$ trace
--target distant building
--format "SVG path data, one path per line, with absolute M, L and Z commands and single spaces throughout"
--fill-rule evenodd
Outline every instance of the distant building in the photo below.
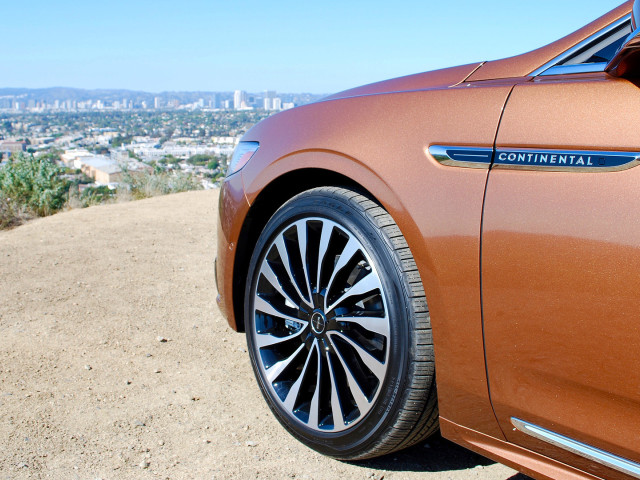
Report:
M 74 149 L 65 151 L 60 157 L 65 166 L 72 168 L 81 168 L 83 158 L 89 158 L 95 155 L 85 150 L 78 150 Z
M 161 98 L 159 97 L 154 97 L 154 108 L 157 109 L 161 108 Z
M 104 156 L 93 156 L 81 159 L 83 163 L 81 169 L 86 175 L 94 179 L 97 184 L 107 185 L 109 184 L 116 183 L 122 180 L 122 170 L 118 164 L 113 160 Z
M 7 158 L 14 154 L 14 153 L 23 152 L 26 150 L 26 142 L 6 141 L 2 141 L 0 144 L 0 158 Z
M 211 99 L 211 107 L 215 109 L 217 109 L 221 107 L 220 96 L 218 93 L 214 93 Z
M 246 109 L 248 106 L 247 102 L 248 102 L 247 92 L 240 90 L 236 90 L 234 93 L 234 100 L 233 105 L 235 110 L 237 110 Z

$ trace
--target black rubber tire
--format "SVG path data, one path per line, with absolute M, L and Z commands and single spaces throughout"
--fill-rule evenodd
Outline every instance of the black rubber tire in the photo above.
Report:
M 245 303 L 245 316 L 248 347 L 254 372 L 263 395 L 279 422 L 295 437 L 308 446 L 323 454 L 342 460 L 357 460 L 379 456 L 411 446 L 425 439 L 438 430 L 438 416 L 433 345 L 429 314 L 423 286 L 413 257 L 404 236 L 389 214 L 377 203 L 357 192 L 340 187 L 322 187 L 306 191 L 289 200 L 271 217 L 257 241 L 248 270 Z M 375 263 L 387 292 L 392 336 L 387 374 L 373 408 L 360 422 L 345 431 L 332 433 L 313 430 L 292 419 L 274 398 L 267 387 L 257 364 L 253 320 L 253 291 L 265 250 L 279 230 L 285 225 L 297 219 L 309 216 L 327 218 L 346 228 L 360 240 Z

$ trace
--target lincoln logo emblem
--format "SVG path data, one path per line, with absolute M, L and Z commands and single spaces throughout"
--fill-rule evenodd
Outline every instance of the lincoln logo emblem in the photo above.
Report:
M 312 328 L 315 333 L 320 334 L 324 332 L 325 326 L 325 319 L 323 314 L 319 311 L 315 311 L 312 315 L 311 320 L 311 324 Z

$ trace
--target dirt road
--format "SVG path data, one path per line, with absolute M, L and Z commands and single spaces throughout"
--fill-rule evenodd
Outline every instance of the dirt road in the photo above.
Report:
M 510 470 L 440 439 L 385 458 L 355 464 L 342 463 L 320 456 L 292 439 L 270 414 L 258 390 L 250 368 L 244 336 L 231 331 L 216 309 L 213 270 L 217 192 L 209 191 L 166 196 L 148 200 L 75 210 L 32 222 L 11 231 L 0 232 L 0 479 L 28 478 L 101 479 L 143 478 L 258 479 L 306 478 L 311 479 L 525 479 Z

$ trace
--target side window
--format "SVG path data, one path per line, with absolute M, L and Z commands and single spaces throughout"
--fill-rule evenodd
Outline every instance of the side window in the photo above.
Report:
M 593 35 L 575 46 L 530 74 L 532 76 L 544 76 L 575 73 L 602 72 L 632 31 L 630 14 Z
M 631 22 L 625 23 L 617 29 L 615 29 L 603 38 L 599 39 L 592 44 L 586 46 L 558 65 L 572 65 L 609 62 L 613 57 L 617 51 L 622 45 L 625 39 L 632 33 Z

